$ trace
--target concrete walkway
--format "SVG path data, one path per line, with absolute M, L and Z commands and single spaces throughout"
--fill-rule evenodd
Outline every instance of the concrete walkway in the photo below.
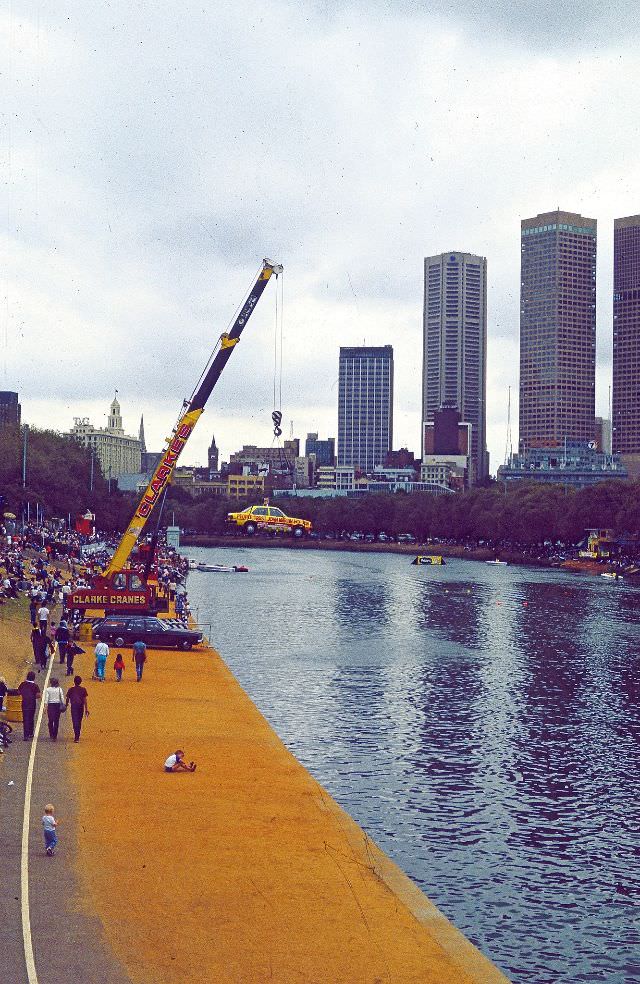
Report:
M 90 712 L 79 744 L 73 745 L 70 720 L 65 720 L 57 744 L 41 738 L 36 759 L 30 850 L 33 936 L 39 984 L 127 984 L 224 984 L 228 982 L 317 982 L 321 984 L 504 984 L 508 980 L 459 934 L 400 870 L 389 861 L 288 752 L 214 651 L 203 649 L 189 653 L 150 651 L 142 683 L 136 683 L 130 649 L 123 650 L 127 666 L 123 683 L 114 681 L 112 649 L 106 684 L 91 682 L 91 646 L 77 667 L 88 687 Z M 2 855 L 5 860 L 4 935 L 0 949 L 0 979 L 23 984 L 17 876 L 21 819 L 19 791 L 6 785 L 10 770 L 20 783 L 28 746 L 20 740 L 10 748 L 2 772 Z M 43 804 L 50 799 L 56 803 L 62 841 L 55 859 L 44 858 L 40 820 Z M 178 746 L 199 763 L 195 774 L 166 775 L 162 761 Z
M 45 715 L 38 736 L 31 796 L 28 862 L 29 901 L 28 915 L 38 984 L 126 984 L 131 980 L 123 967 L 119 966 L 105 940 L 100 920 L 79 904 L 80 892 L 76 864 L 78 810 L 74 786 L 69 777 L 69 725 L 63 718 L 57 742 L 50 741 Z M 32 742 L 23 742 L 21 724 L 14 724 L 13 741 L 0 760 L 0 856 L 2 860 L 0 899 L 0 981 L 7 984 L 27 983 L 21 912 L 21 847 L 27 767 Z M 41 821 L 44 805 L 53 800 L 57 816 L 61 819 L 59 848 L 54 858 L 46 858 Z M 42 686 L 44 676 L 40 674 L 38 683 Z

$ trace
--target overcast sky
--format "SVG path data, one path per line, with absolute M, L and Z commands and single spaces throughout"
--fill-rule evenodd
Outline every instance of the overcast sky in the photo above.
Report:
M 2 229 L 0 336 L 0 389 L 19 390 L 25 422 L 67 431 L 79 415 L 102 427 L 116 387 L 127 432 L 136 433 L 143 412 L 148 448 L 158 450 L 175 421 L 183 397 L 190 395 L 215 340 L 226 327 L 265 256 L 284 264 L 284 353 L 282 399 L 285 433 L 336 435 L 339 345 L 393 344 L 396 370 L 394 446 L 418 451 L 421 397 L 423 256 L 455 249 L 488 257 L 488 439 L 493 473 L 505 456 L 508 386 L 512 387 L 513 441 L 517 442 L 519 219 L 558 207 L 598 218 L 598 347 L 597 412 L 607 415 L 611 362 L 611 272 L 614 217 L 640 212 L 638 8 L 635 2 L 502 2 L 385 0 L 256 2 L 15 0 L 0 13 L 2 44 Z M 213 432 L 225 458 L 245 442 L 270 446 L 276 289 L 270 284 L 192 439 L 184 462 L 203 462 Z

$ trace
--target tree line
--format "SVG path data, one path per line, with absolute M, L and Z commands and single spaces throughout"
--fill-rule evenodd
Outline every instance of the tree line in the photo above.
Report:
M 0 494 L 4 497 L 2 511 L 12 512 L 20 520 L 28 514 L 33 522 L 42 509 L 45 519 L 58 518 L 74 523 L 76 516 L 89 510 L 96 514 L 98 523 L 105 531 L 116 531 L 124 528 L 135 505 L 135 497 L 119 492 L 114 481 L 110 483 L 103 477 L 96 459 L 92 465 L 90 451 L 78 443 L 52 431 L 29 428 L 27 437 L 26 480 L 23 486 L 23 452 L 24 428 L 4 427 L 0 429 Z
M 342 531 L 394 535 L 410 532 L 419 542 L 431 538 L 517 543 L 530 546 L 547 540 L 577 543 L 589 527 L 613 528 L 619 535 L 640 533 L 640 484 L 613 481 L 580 490 L 531 482 L 505 487 L 496 483 L 455 495 L 435 495 L 428 493 L 367 495 L 357 498 L 285 498 L 276 500 L 285 513 L 312 520 L 316 532 L 339 535 Z M 117 490 L 115 481 L 109 484 L 95 462 L 91 480 L 91 456 L 88 449 L 51 431 L 30 429 L 25 487 L 22 482 L 22 437 L 18 428 L 0 428 L 0 494 L 5 495 L 3 508 L 21 516 L 28 502 L 33 519 L 37 502 L 44 507 L 45 518 L 58 517 L 71 520 L 88 509 L 96 513 L 98 527 L 111 534 L 123 531 L 135 508 L 137 496 Z M 176 525 L 202 534 L 228 531 L 227 514 L 259 500 L 239 501 L 204 493 L 196 499 L 180 487 L 169 487 L 162 525 L 175 521 Z
M 575 543 L 582 539 L 587 528 L 598 527 L 614 529 L 618 534 L 640 533 L 640 484 L 616 481 L 578 490 L 535 483 L 520 484 L 507 490 L 497 483 L 485 488 L 477 488 L 457 495 L 436 495 L 429 493 L 405 493 L 365 495 L 357 498 L 287 498 L 272 500 L 287 514 L 311 520 L 317 532 L 338 535 L 345 531 L 397 536 L 401 533 L 411 533 L 420 543 L 432 538 L 532 545 L 546 541 Z M 173 497 L 169 505 L 175 512 L 176 523 L 201 533 L 219 533 L 229 528 L 226 522 L 227 513 L 241 508 L 237 501 L 209 497 L 187 501 L 182 489 L 179 502 Z

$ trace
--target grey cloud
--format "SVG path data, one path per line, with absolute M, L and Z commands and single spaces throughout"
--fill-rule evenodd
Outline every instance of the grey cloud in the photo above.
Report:
M 549 50 L 586 44 L 592 47 L 606 45 L 613 41 L 619 42 L 622 37 L 629 42 L 640 34 L 640 22 L 636 0 L 617 0 L 604 4 L 598 0 L 523 0 L 459 0 L 454 5 L 447 0 L 376 0 L 348 0 L 343 4 L 333 4 L 320 0 L 315 0 L 316 9 L 324 11 L 327 17 L 341 9 L 376 10 L 390 17 L 405 16 L 422 20 L 434 18 L 462 27 L 470 38 L 486 40 L 511 39 L 520 45 L 534 49 L 541 45 Z

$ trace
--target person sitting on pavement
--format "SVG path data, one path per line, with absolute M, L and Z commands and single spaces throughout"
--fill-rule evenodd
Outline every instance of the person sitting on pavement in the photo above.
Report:
M 168 757 L 164 764 L 164 771 L 171 773 L 182 771 L 190 772 L 194 772 L 196 768 L 194 761 L 188 764 L 183 760 L 185 754 L 183 750 L 178 749 L 176 752 Z

